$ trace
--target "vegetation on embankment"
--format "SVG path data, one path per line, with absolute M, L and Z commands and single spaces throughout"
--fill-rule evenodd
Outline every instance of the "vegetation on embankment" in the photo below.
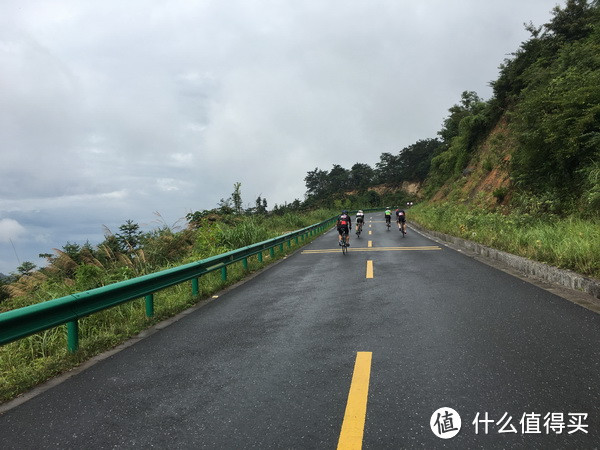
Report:
M 550 216 L 543 217 L 526 214 L 503 214 L 502 212 L 471 208 L 467 206 L 448 203 L 421 204 L 409 209 L 409 219 L 427 228 L 474 241 L 484 245 L 582 274 L 591 277 L 600 279 L 600 221 L 596 219 L 588 220 L 579 218 Z
M 190 225 L 185 229 L 177 232 L 165 228 L 145 234 L 134 232 L 126 245 L 109 250 L 104 243 L 95 248 L 89 246 L 76 252 L 75 244 L 69 244 L 70 257 L 65 251 L 59 251 L 57 256 L 51 259 L 48 267 L 22 276 L 8 286 L 11 296 L 0 303 L 1 310 L 5 311 L 164 269 L 181 265 L 281 235 L 313 224 L 335 215 L 332 210 L 317 210 L 308 212 L 274 214 L 241 212 L 221 215 L 219 210 L 197 212 L 189 215 Z M 269 252 L 265 252 L 263 263 L 259 263 L 256 257 L 250 258 L 247 270 L 239 263 L 228 266 L 228 281 L 223 282 L 218 271 L 199 278 L 199 297 L 192 296 L 190 283 L 184 283 L 156 293 L 154 318 L 146 318 L 143 298 L 87 317 L 79 321 L 79 350 L 75 355 L 67 352 L 65 326 L 57 327 L 0 347 L 0 402 L 8 400 L 50 378 L 74 367 L 95 355 L 114 347 L 161 320 L 171 317 L 264 266 L 270 262 Z M 282 253 L 278 247 L 273 261 L 298 248 L 293 243 L 290 250 L 285 245 Z

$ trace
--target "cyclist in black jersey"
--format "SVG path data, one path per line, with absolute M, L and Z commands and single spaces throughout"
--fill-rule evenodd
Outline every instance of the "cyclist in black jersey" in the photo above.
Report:
M 349 246 L 349 231 L 351 228 L 351 217 L 345 209 L 339 217 L 338 215 L 337 224 L 337 229 L 339 236 L 339 245 L 342 245 L 342 233 L 345 233 L 346 239 L 346 245 Z
M 400 209 L 396 209 L 395 214 L 396 212 L 396 220 L 398 227 L 399 231 L 401 231 L 405 236 L 406 232 L 406 216 L 405 211 Z

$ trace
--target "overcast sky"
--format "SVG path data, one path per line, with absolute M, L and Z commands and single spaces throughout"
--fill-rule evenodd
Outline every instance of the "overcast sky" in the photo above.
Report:
M 114 232 L 129 218 L 146 230 L 157 227 L 159 216 L 170 226 L 191 211 L 213 208 L 233 191 L 233 183 L 240 181 L 244 204 L 252 204 L 258 195 L 267 198 L 269 206 L 304 198 L 306 172 L 317 167 L 328 171 L 335 162 L 349 169 L 356 161 L 374 165 L 383 151 L 395 153 L 418 140 L 435 137 L 450 107 L 459 101 L 462 90 L 473 90 L 487 100 L 491 95 L 490 81 L 497 79 L 499 64 L 529 36 L 522 23 L 544 24 L 550 19 L 555 0 L 200 0 L 97 0 L 33 1 L 0 1 L 0 272 L 11 273 L 25 260 L 44 265 L 38 255 L 68 243 L 102 242 L 105 225 Z

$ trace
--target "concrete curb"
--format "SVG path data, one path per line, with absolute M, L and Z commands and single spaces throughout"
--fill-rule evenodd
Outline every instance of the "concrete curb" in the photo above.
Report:
M 459 248 L 468 250 L 487 259 L 498 261 L 514 269 L 520 273 L 526 276 L 588 294 L 597 299 L 600 299 L 600 280 L 589 278 L 568 270 L 562 269 L 482 245 L 478 243 L 435 231 L 428 230 L 411 221 L 410 226 L 421 233 L 451 244 Z

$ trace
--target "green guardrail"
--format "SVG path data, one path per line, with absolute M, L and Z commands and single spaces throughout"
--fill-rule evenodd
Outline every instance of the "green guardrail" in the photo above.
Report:
M 197 296 L 199 292 L 198 277 L 220 269 L 222 279 L 227 280 L 227 265 L 242 261 L 244 268 L 248 268 L 248 258 L 256 254 L 260 263 L 263 259 L 263 252 L 268 250 L 272 258 L 278 245 L 283 252 L 283 246 L 286 242 L 289 249 L 292 240 L 297 244 L 307 238 L 322 232 L 334 224 L 337 215 L 324 221 L 284 235 L 202 260 L 174 268 L 59 298 L 5 312 L 0 314 L 0 346 L 54 327 L 67 324 L 67 344 L 69 352 L 77 352 L 79 344 L 78 320 L 94 313 L 137 299 L 144 297 L 146 314 L 149 318 L 154 315 L 154 294 L 163 289 L 191 280 L 192 295 Z M 363 210 L 367 212 L 374 210 Z

